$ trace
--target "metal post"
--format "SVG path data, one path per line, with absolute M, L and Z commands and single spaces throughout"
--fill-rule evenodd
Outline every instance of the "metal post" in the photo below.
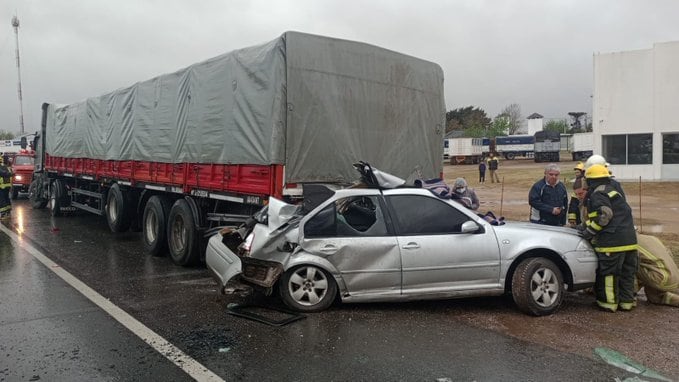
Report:
M 14 29 L 15 34 L 16 50 L 16 61 L 18 76 L 18 95 L 20 110 L 19 122 L 20 128 L 20 136 L 24 136 L 24 121 L 23 112 L 22 89 L 20 63 L 19 44 L 18 31 L 20 24 L 18 19 L 16 15 L 12 19 L 12 25 Z

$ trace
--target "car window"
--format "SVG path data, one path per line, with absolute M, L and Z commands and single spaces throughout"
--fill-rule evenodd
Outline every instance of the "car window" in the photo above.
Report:
M 362 236 L 382 236 L 387 235 L 387 229 L 383 213 L 377 196 L 355 196 L 339 199 L 327 206 L 312 218 L 307 221 L 304 228 L 304 233 L 306 237 Z
M 419 195 L 392 195 L 387 198 L 394 211 L 395 219 L 398 226 L 398 231 L 400 235 L 446 234 L 461 232 L 461 228 L 462 224 L 470 219 L 469 217 L 452 206 L 438 199 Z

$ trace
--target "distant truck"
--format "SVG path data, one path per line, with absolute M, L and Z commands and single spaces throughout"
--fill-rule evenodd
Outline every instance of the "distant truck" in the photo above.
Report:
M 41 130 L 35 140 L 36 156 L 34 179 L 29 189 L 33 208 L 48 208 L 53 217 L 77 209 L 105 216 L 111 231 L 141 230 L 144 250 L 155 257 L 167 254 L 177 265 L 188 265 L 204 259 L 205 238 L 224 225 L 242 222 L 268 202 L 269 195 L 292 202 L 305 203 L 309 184 L 330 184 L 340 188 L 357 180 L 353 163 L 363 160 L 391 174 L 407 179 L 416 167 L 422 179 L 442 176 L 442 144 L 446 110 L 443 92 L 443 72 L 437 64 L 364 43 L 288 31 L 269 43 L 237 50 L 113 92 L 67 106 L 44 103 Z
M 450 164 L 456 165 L 463 164 L 476 164 L 480 162 L 483 156 L 483 138 L 466 138 L 462 137 L 460 138 L 453 138 L 447 139 L 447 144 L 449 152 Z
M 30 149 L 21 149 L 14 157 L 12 161 L 12 167 L 14 174 L 12 179 L 11 194 L 11 199 L 17 199 L 20 192 L 28 194 L 34 171 L 34 164 L 35 152 Z
M 499 136 L 495 138 L 495 150 L 497 154 L 502 156 L 508 160 L 512 160 L 518 157 L 527 158 L 533 158 L 535 138 L 533 135 L 510 135 L 508 136 Z
M 571 148 L 572 159 L 575 161 L 583 161 L 590 157 L 593 153 L 594 147 L 594 137 L 593 133 L 589 132 L 590 133 L 579 133 L 573 134 L 572 139 L 572 150 Z
M 560 132 L 543 130 L 535 133 L 535 139 L 534 158 L 535 162 L 559 162 L 560 158 L 561 141 Z

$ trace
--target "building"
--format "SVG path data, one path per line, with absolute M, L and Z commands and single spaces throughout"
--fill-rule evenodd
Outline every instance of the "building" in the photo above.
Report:
M 657 43 L 650 49 L 610 53 L 594 54 L 594 78 L 593 111 L 594 153 L 602 154 L 607 160 L 616 178 L 626 180 L 638 179 L 653 180 L 679 180 L 679 119 L 676 112 L 679 101 L 679 42 Z
M 537 113 L 534 113 L 527 117 L 527 134 L 529 135 L 533 135 L 537 132 L 543 130 L 543 116 Z

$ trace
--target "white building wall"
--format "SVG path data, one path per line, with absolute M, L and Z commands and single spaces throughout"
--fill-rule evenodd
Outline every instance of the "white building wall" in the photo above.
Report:
M 536 132 L 544 130 L 543 129 L 543 119 L 541 118 L 536 118 L 532 119 L 528 119 L 527 122 L 527 130 L 526 134 L 530 135 L 534 135 Z
M 594 151 L 597 155 L 602 153 L 602 135 L 653 133 L 653 165 L 610 165 L 616 178 L 623 179 L 674 180 L 679 179 L 679 165 L 662 165 L 662 132 L 679 132 L 676 115 L 676 108 L 679 103 L 679 42 L 654 44 L 653 49 L 611 53 L 594 55 L 594 87 L 593 110 Z

